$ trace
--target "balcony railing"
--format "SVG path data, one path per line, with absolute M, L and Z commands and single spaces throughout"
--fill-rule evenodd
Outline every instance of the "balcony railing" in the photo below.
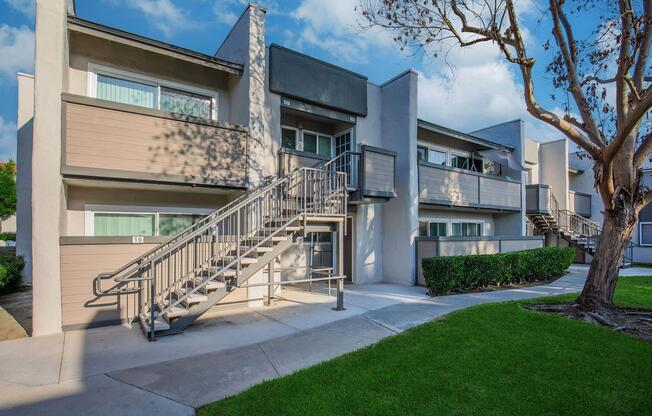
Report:
M 248 133 L 246 128 L 225 123 L 168 113 L 161 111 L 64 93 L 62 109 L 63 138 L 62 147 L 62 174 L 67 175 L 120 179 L 222 186 L 243 188 L 247 186 L 247 147 Z
M 330 160 L 312 153 L 282 148 L 279 152 L 279 164 L 280 168 L 279 175 L 283 176 L 296 169 L 303 167 L 316 167 L 333 172 L 347 173 L 347 186 L 350 191 L 356 191 L 351 198 L 352 203 L 366 198 L 379 199 L 388 199 L 396 197 L 396 153 L 388 150 L 366 145 L 362 145 L 359 152 L 346 151 Z
M 495 210 L 520 211 L 521 207 L 521 181 L 455 168 L 419 161 L 419 202 L 427 204 L 488 209 Z
M 587 218 L 590 218 L 592 214 L 591 209 L 591 195 L 586 193 L 579 192 L 573 191 L 569 191 L 569 210 L 577 214 Z

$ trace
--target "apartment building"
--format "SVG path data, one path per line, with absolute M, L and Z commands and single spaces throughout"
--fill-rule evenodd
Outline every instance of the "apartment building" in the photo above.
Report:
M 34 296 L 34 335 L 85 327 L 140 322 L 148 336 L 179 332 L 211 307 L 245 302 L 252 306 L 272 301 L 284 284 L 333 278 L 338 282 L 338 307 L 342 306 L 342 280 L 356 284 L 385 282 L 407 285 L 422 284 L 419 262 L 423 256 L 502 252 L 537 247 L 545 243 L 542 236 L 526 236 L 526 142 L 520 120 L 465 134 L 417 118 L 417 73 L 408 70 L 378 86 L 359 74 L 275 44 L 266 45 L 264 8 L 249 4 L 213 57 L 85 20 L 75 14 L 74 1 L 56 0 L 37 3 L 35 76 L 19 75 L 18 181 L 19 185 L 18 253 L 27 257 L 26 279 L 32 280 Z

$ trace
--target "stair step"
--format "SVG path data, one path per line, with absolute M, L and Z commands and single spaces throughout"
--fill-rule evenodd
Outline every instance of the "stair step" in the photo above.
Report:
M 209 271 L 211 276 L 215 276 L 216 275 L 215 279 L 224 281 L 223 280 L 226 278 L 231 278 L 235 276 L 236 274 L 236 270 L 232 268 L 224 269 L 222 267 L 218 266 L 210 266 Z
M 170 326 L 168 322 L 162 318 L 161 317 L 157 317 L 154 321 L 154 332 L 156 332 L 165 331 L 170 329 Z M 150 319 L 142 319 L 142 316 L 141 319 L 141 323 L 144 328 L 145 332 L 148 333 L 150 332 Z
M 262 252 L 269 252 L 273 251 L 274 248 L 272 246 L 268 246 L 262 245 L 263 246 L 259 246 L 254 249 L 254 246 L 241 246 L 240 248 L 241 252 L 245 253 L 252 249 L 253 249 L 257 252 L 261 253 Z
M 203 302 L 208 300 L 207 296 L 196 292 L 188 294 L 186 289 L 181 288 L 176 290 L 178 296 L 183 298 L 181 302 L 184 306 L 189 307 L 194 304 Z
M 258 259 L 257 258 L 249 257 L 241 257 L 240 260 L 241 264 L 254 264 L 258 263 Z M 238 258 L 235 256 L 226 256 L 222 258 L 226 265 L 236 260 Z
M 289 232 L 294 232 L 299 231 L 303 228 L 302 227 L 298 225 L 291 225 L 284 227 L 285 228 L 283 229 Z M 275 228 L 273 227 L 266 227 L 265 229 L 264 227 L 264 232 L 271 233 L 277 231 L 280 227 Z
M 284 241 L 288 240 L 289 236 L 285 235 L 278 235 L 270 237 L 268 241 L 277 242 Z M 252 237 L 248 237 L 244 240 L 254 242 L 259 242 L 264 240 L 268 238 L 269 237 L 263 236 L 250 236 Z
M 185 308 L 177 305 L 167 310 L 161 314 L 165 320 L 169 322 L 170 320 L 186 315 L 189 311 Z M 159 310 L 164 310 L 170 302 L 166 301 L 159 301 L 157 304 Z
M 215 280 L 216 279 L 206 281 L 200 277 L 196 277 L 192 280 L 196 286 L 203 285 L 200 291 L 205 294 L 209 291 L 220 289 L 225 287 L 225 283 L 223 281 Z

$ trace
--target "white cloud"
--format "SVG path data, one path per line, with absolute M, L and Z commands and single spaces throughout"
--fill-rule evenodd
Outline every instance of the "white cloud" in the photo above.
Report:
M 470 132 L 492 125 L 519 118 L 525 122 L 525 129 L 527 137 L 540 141 L 545 141 L 563 138 L 562 134 L 550 126 L 533 118 L 526 109 L 521 81 L 511 70 L 515 69 L 501 57 L 494 44 L 480 44 L 469 48 L 453 47 L 445 57 L 446 64 L 441 61 L 424 63 L 424 70 L 419 72 L 418 101 L 419 117 L 464 132 Z
M 31 18 L 33 18 L 35 14 L 35 0 L 4 0 L 9 6 Z
M 395 45 L 390 33 L 376 28 L 361 30 L 359 13 L 355 11 L 356 1 L 346 0 L 303 0 L 290 16 L 306 27 L 295 41 L 293 46 L 301 49 L 305 46 L 311 46 L 320 48 L 332 56 L 345 62 L 365 62 L 367 58 L 367 52 L 372 49 L 385 48 Z
M 0 27 L 0 57 L 3 57 L 0 61 L 0 76 L 6 76 L 14 79 L 17 71 L 23 71 L 32 72 L 34 63 L 34 32 L 26 26 L 14 27 L 2 24 Z
M 191 18 L 189 12 L 177 6 L 170 0 L 144 0 L 132 1 L 122 1 L 122 4 L 142 12 L 149 23 L 162 33 L 166 37 L 171 37 L 178 31 L 190 29 L 196 27 L 196 23 Z
M 0 161 L 3 162 L 9 159 L 16 160 L 16 124 L 11 122 L 5 121 L 0 115 Z

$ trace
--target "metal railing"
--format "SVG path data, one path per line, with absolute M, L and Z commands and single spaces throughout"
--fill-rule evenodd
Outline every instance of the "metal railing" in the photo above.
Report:
M 351 188 L 358 187 L 359 163 L 361 155 L 360 152 L 346 151 L 326 162 L 322 162 L 315 167 L 332 172 L 346 173 L 347 177 L 347 186 Z
M 139 315 L 151 323 L 155 321 L 157 314 L 164 314 L 204 287 L 209 282 L 228 274 L 234 284 L 239 285 L 243 264 L 242 259 L 257 251 L 260 246 L 269 242 L 292 223 L 307 216 L 346 216 L 347 203 L 346 174 L 311 168 L 301 168 L 254 191 L 212 214 L 208 219 L 185 230 L 176 237 L 124 266 L 112 275 L 114 282 L 129 288 L 115 292 L 105 291 L 101 294 L 138 293 Z M 109 273 L 96 277 L 96 285 L 100 290 L 98 281 L 106 279 Z M 198 275 L 202 276 L 200 284 L 197 280 Z

